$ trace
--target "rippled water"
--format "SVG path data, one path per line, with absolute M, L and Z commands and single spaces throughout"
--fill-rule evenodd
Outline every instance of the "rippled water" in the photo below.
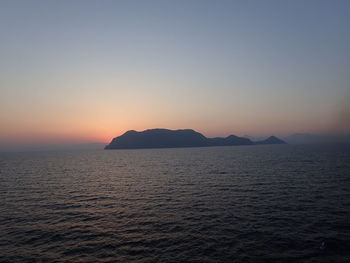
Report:
M 0 154 L 0 262 L 319 262 L 350 262 L 350 150 L 349 146 L 335 147 L 278 145 L 272 146 L 256 146 L 170 149 L 64 152 L 12 153 Z

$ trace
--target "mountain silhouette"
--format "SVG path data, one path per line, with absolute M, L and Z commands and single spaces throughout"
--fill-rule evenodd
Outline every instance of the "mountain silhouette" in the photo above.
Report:
M 274 136 L 272 136 L 265 140 L 257 142 L 253 142 L 247 138 L 231 135 L 225 138 L 218 137 L 214 138 L 208 138 L 201 134 L 191 129 L 174 130 L 164 129 L 151 129 L 139 132 L 132 130 L 128 131 L 122 135 L 114 138 L 104 149 L 131 149 L 154 148 L 167 148 L 190 147 L 226 146 L 241 145 L 268 144 L 284 144 L 285 142 Z
M 255 144 L 286 144 L 286 142 L 280 139 L 275 136 L 271 136 L 267 138 L 267 139 L 259 141 L 256 141 Z
M 283 139 L 288 143 L 293 144 L 335 144 L 333 143 L 340 144 L 345 143 L 349 144 L 350 142 L 350 135 L 349 133 L 341 134 L 314 134 L 296 133 L 298 134 L 293 134 Z

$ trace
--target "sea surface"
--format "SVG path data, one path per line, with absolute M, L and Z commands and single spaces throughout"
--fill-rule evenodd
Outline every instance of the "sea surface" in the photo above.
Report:
M 350 262 L 350 145 L 326 146 L 311 146 L 271 145 L 267 146 L 247 146 L 133 150 L 111 150 L 56 152 L 0 153 L 0 262 L 201 262 Z

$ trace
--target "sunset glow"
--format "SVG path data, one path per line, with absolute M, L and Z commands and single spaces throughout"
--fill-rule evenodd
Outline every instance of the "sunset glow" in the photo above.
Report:
M 218 6 L 209 1 L 191 1 L 102 1 L 97 6 L 96 1 L 60 1 L 5 1 L 1 3 L 0 16 L 2 42 L 0 50 L 1 59 L 0 64 L 0 144 L 106 142 L 130 129 L 167 128 L 172 129 L 189 128 L 197 130 L 208 136 L 225 136 L 231 134 L 257 136 L 272 134 L 284 136 L 299 132 L 328 133 L 349 132 L 349 73 L 350 37 L 348 12 L 349 3 L 345 1 L 293 1 L 283 4 L 279 1 L 258 1 L 253 5 L 244 1 L 224 1 Z

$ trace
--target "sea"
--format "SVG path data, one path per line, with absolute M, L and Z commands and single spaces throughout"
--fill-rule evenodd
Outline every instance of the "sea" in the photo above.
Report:
M 0 153 L 0 263 L 33 262 L 206 262 L 350 262 L 350 145 L 259 145 L 195 148 L 122 150 L 101 150 Z

